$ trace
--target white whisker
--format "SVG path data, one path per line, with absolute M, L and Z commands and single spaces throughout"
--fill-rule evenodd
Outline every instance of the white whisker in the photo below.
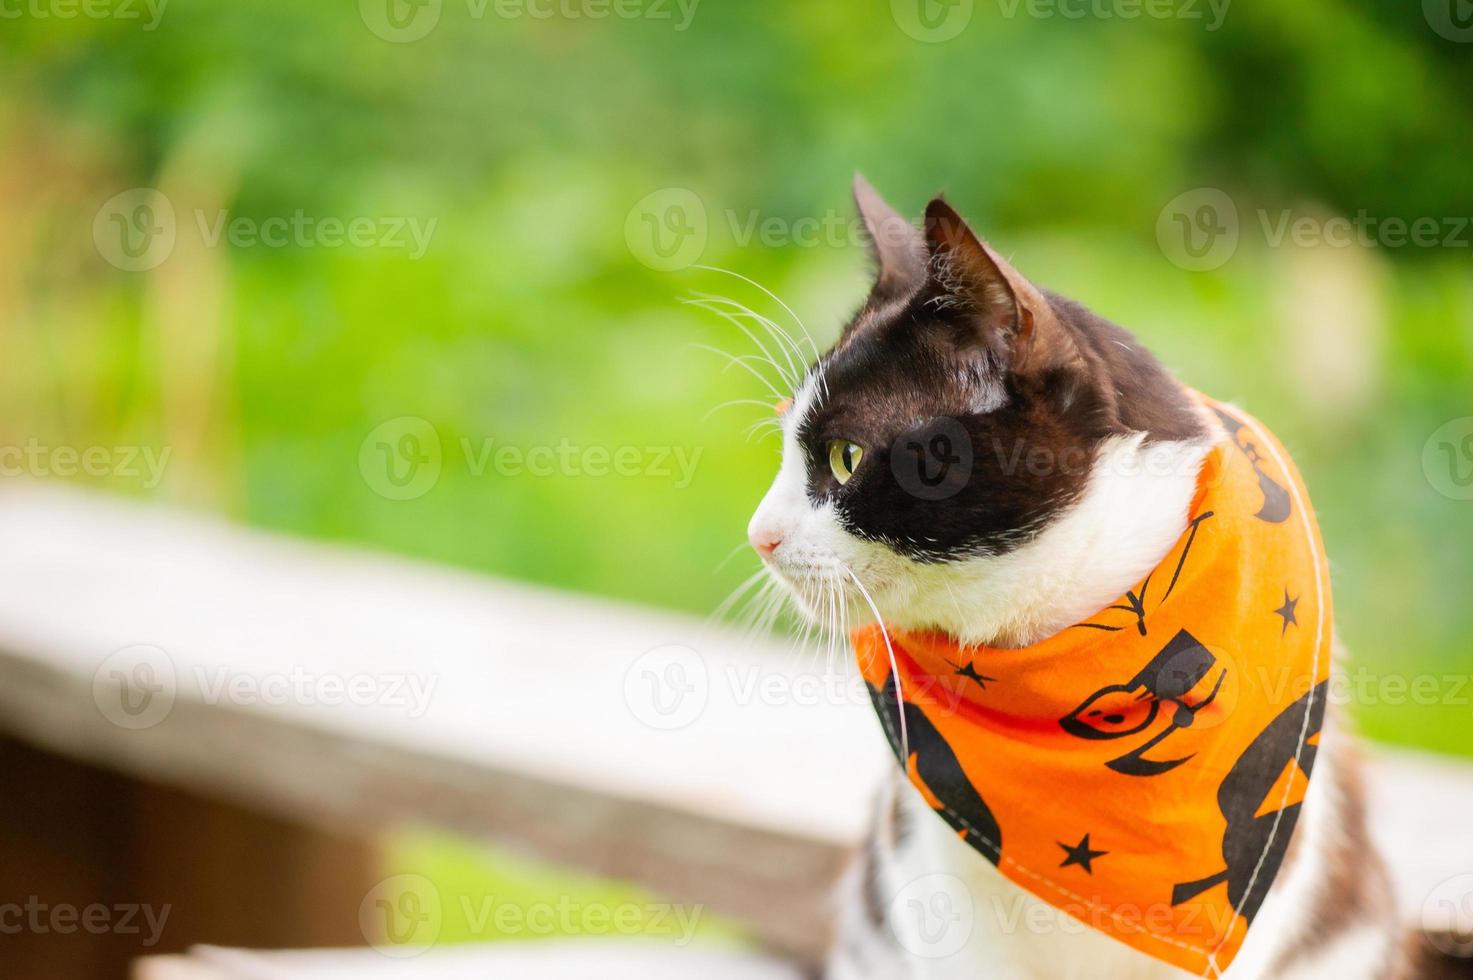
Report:
M 764 435 L 781 434 L 781 425 L 773 420 L 767 419 L 760 419 L 746 427 L 745 432 L 748 442 L 759 433 Z
M 718 573 L 722 569 L 738 554 L 750 548 L 750 542 L 743 540 L 733 547 L 723 558 L 717 565 L 713 571 Z M 753 577 L 762 574 L 764 569 L 759 568 Z
M 817 347 L 802 321 L 791 308 L 773 292 L 755 281 L 739 273 L 719 267 L 700 265 L 696 265 L 695 268 L 727 275 L 747 283 L 762 292 L 779 305 L 794 321 L 812 349 L 815 360 L 821 359 L 821 355 Z
M 731 399 L 715 406 L 702 416 L 701 423 L 706 422 L 718 412 L 727 408 L 742 405 L 751 405 L 771 409 L 772 405 L 765 401 L 758 399 Z
M 908 766 L 909 754 L 907 729 L 904 709 L 905 703 L 898 663 L 885 623 L 870 593 L 852 570 L 841 562 L 840 566 L 853 582 L 874 615 L 884 640 L 889 658 L 891 673 L 896 685 L 896 709 L 900 725 L 901 755 L 902 765 Z
M 714 353 L 728 360 L 728 364 L 723 372 L 733 366 L 741 367 L 762 383 L 773 396 L 780 400 L 786 397 L 768 378 L 751 366 L 747 361 L 755 359 L 755 355 L 737 356 L 710 345 L 693 343 L 687 346 Z
M 766 569 L 762 568 L 749 576 L 732 591 L 716 608 L 709 617 L 713 621 L 720 621 L 742 598 L 746 593 L 766 575 Z
M 798 373 L 784 348 L 783 353 L 788 363 L 786 367 L 778 362 L 765 343 L 739 320 L 737 315 L 721 309 L 702 299 L 681 299 L 682 304 L 696 307 L 715 314 L 734 326 L 746 336 L 760 351 L 766 363 L 770 364 L 789 388 L 796 387 Z
M 759 324 L 782 350 L 792 372 L 793 385 L 796 391 L 797 382 L 806 371 L 807 356 L 791 335 L 769 318 L 730 298 L 696 291 L 695 296 L 705 302 L 695 304 L 729 319 L 736 317 L 745 317 Z M 735 312 L 728 312 L 713 308 L 711 304 L 721 304 L 732 308 Z

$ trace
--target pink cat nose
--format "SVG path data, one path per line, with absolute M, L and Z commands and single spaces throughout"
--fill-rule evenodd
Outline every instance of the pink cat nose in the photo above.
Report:
M 777 532 L 765 530 L 754 530 L 749 533 L 749 540 L 752 547 L 764 558 L 770 557 L 775 550 L 781 545 L 783 539 Z

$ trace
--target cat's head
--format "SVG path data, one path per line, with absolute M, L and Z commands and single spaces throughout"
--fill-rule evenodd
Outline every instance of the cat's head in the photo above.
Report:
M 854 196 L 868 232 L 878 273 L 869 297 L 830 350 L 814 365 L 782 414 L 783 456 L 778 475 L 749 523 L 749 539 L 773 573 L 815 618 L 840 603 L 912 626 L 932 626 L 922 609 L 962 599 L 942 594 L 963 574 L 972 590 L 1015 569 L 1017 556 L 1082 504 L 1108 447 L 1198 439 L 1199 423 L 1182 390 L 1129 334 L 1031 283 L 975 234 L 946 201 L 932 200 L 920 227 L 902 218 L 858 177 Z

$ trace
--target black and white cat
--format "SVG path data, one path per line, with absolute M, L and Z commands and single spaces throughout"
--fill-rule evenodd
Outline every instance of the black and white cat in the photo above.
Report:
M 1132 335 L 1071 301 L 1034 286 L 974 235 L 948 203 L 932 200 L 922 230 L 895 212 L 860 178 L 855 197 L 872 242 L 878 273 L 871 294 L 832 348 L 812 366 L 782 415 L 783 455 L 778 475 L 749 523 L 750 542 L 808 615 L 824 619 L 835 604 L 905 630 L 940 630 L 964 644 L 1023 647 L 1079 622 L 1120 596 L 1160 562 L 1184 531 L 1200 465 L 1220 434 L 1186 391 Z M 1190 975 L 1076 923 L 1010 882 L 952 831 L 898 775 L 880 803 L 874 829 L 840 899 L 839 932 L 827 969 L 828 980 L 979 977 L 995 980 L 1162 980 Z M 1399 978 L 1441 975 L 1413 965 L 1403 942 L 1383 869 L 1366 836 L 1355 775 L 1341 736 L 1331 722 L 1288 858 L 1228 976 L 1232 980 Z M 1052 460 L 1084 459 L 1085 466 L 1014 467 L 996 453 L 973 453 L 965 479 L 948 495 L 918 494 L 891 470 L 890 447 L 918 422 L 940 416 L 960 423 L 973 445 L 1042 449 Z M 910 924 L 890 915 L 890 900 L 906 883 L 939 871 L 963 881 L 974 900 L 971 936 L 962 952 L 937 959 L 913 956 L 903 938 Z

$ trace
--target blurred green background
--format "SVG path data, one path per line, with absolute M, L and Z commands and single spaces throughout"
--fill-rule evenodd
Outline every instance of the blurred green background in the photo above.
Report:
M 1167 4 L 1168 16 L 1123 16 L 1132 4 L 880 0 L 566 3 L 549 18 L 469 0 L 339 2 L 174 0 L 154 19 L 18 16 L 0 24 L 0 445 L 146 446 L 171 452 L 162 483 L 116 473 L 90 481 L 291 533 L 367 545 L 541 583 L 700 612 L 710 611 L 755 565 L 739 547 L 749 513 L 776 468 L 776 443 L 746 434 L 761 407 L 711 408 L 730 399 L 769 399 L 756 380 L 694 344 L 752 353 L 735 327 L 678 301 L 696 291 L 722 292 L 790 324 L 762 292 L 690 262 L 736 270 L 780 294 L 823 344 L 863 297 L 866 262 L 853 234 L 847 185 L 858 169 L 908 212 L 942 189 L 1024 272 L 1134 329 L 1187 383 L 1244 406 L 1276 428 L 1306 473 L 1334 562 L 1339 629 L 1366 677 L 1467 676 L 1473 669 L 1473 507 L 1434 433 L 1473 412 L 1473 50 L 1453 5 L 1303 0 L 1290 4 Z M 478 472 L 462 447 L 670 447 L 698 460 L 689 484 L 649 463 L 643 476 Z M 1431 701 L 1381 686 L 1354 711 L 1363 730 L 1385 739 L 1459 752 L 1473 751 L 1473 691 Z M 414 499 L 390 500 L 360 466 L 360 451 L 378 427 L 406 416 L 427 419 L 443 449 L 439 480 Z M 177 242 L 155 268 L 131 272 L 107 243 L 109 200 L 132 188 L 155 188 L 174 209 Z M 272 218 L 367 219 L 385 243 L 331 244 L 309 233 L 281 246 L 209 236 L 220 214 L 256 225 Z M 1283 215 L 1317 224 L 1364 213 L 1378 220 L 1434 218 L 1438 240 L 1402 243 L 1390 232 L 1347 246 L 1277 238 Z M 1224 191 L 1237 217 L 1237 248 L 1204 264 L 1169 239 L 1179 210 L 1202 230 L 1203 187 Z M 399 217 L 433 229 L 422 255 L 392 239 Z M 651 247 L 649 219 L 680 248 L 671 261 Z

